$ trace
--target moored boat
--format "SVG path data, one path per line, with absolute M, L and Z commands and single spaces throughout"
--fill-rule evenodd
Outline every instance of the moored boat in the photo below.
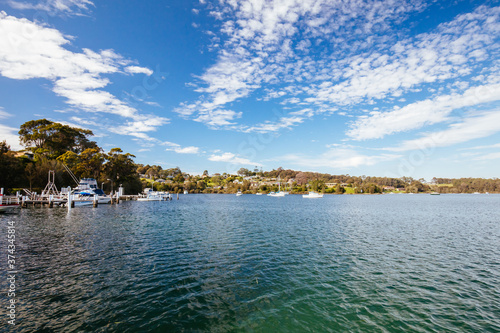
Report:
M 171 194 L 170 194 L 166 192 L 162 192 L 149 190 L 144 197 L 141 197 L 137 198 L 137 201 L 166 201 L 171 199 Z
M 97 194 L 97 200 L 98 204 L 107 204 L 111 202 L 111 197 L 105 194 L 102 189 L 98 188 L 96 179 L 90 178 L 82 178 L 79 183 L 74 189 L 71 193 L 76 206 L 92 205 L 95 197 Z
M 4 198 L 4 190 L 5 189 L 1 188 L 0 197 L 0 213 L 9 212 L 10 212 L 19 207 L 19 203 L 17 202 L 13 202 L 11 198 Z
M 307 194 L 305 194 L 304 193 L 303 198 L 323 198 L 323 194 L 321 193 L 319 193 L 311 191 Z

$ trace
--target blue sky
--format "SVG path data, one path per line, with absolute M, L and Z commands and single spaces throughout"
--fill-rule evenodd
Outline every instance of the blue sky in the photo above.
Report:
M 439 177 L 497 177 L 500 158 L 500 64 L 499 60 L 500 10 L 499 1 L 329 1 L 315 0 L 121 1 L 59 0 L 23 1 L 0 1 L 0 139 L 6 139 L 14 149 L 20 149 L 16 133 L 21 124 L 32 119 L 44 118 L 92 130 L 98 144 L 107 150 L 117 146 L 137 156 L 136 162 L 160 165 L 165 168 L 178 166 L 185 172 L 234 172 L 241 167 L 270 169 L 279 167 L 339 174 L 426 178 Z

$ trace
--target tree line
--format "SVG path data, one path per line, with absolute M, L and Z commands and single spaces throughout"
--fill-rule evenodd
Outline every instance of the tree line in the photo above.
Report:
M 106 184 L 110 188 L 111 184 L 122 185 L 126 192 L 135 194 L 141 191 L 143 186 L 136 171 L 137 167 L 133 160 L 135 156 L 129 153 L 125 153 L 119 148 L 114 148 L 106 152 L 89 138 L 93 135 L 92 131 L 68 126 L 45 119 L 40 119 L 27 122 L 21 125 L 19 132 L 20 142 L 33 157 L 16 153 L 12 151 L 5 141 L 0 143 L 0 186 L 9 189 L 27 188 L 39 192 L 46 186 L 49 169 L 55 171 L 55 180 L 58 187 L 77 186 L 65 168 L 63 163 L 72 171 L 77 178 L 94 178 L 101 184 Z
M 135 156 L 117 147 L 106 152 L 91 139 L 93 132 L 89 130 L 73 127 L 45 119 L 27 121 L 20 126 L 19 134 L 21 143 L 32 156 L 27 156 L 11 150 L 6 141 L 0 142 L 0 186 L 10 190 L 25 188 L 40 192 L 46 186 L 48 170 L 54 170 L 56 175 L 56 183 L 59 188 L 76 185 L 64 166 L 65 164 L 77 178 L 94 178 L 109 192 L 113 184 L 123 186 L 127 194 L 137 194 L 146 187 L 173 192 L 189 191 L 193 193 L 233 193 L 240 191 L 248 193 L 278 191 L 278 180 L 287 186 L 287 191 L 294 193 L 304 193 L 311 190 L 327 193 L 381 193 L 385 190 L 397 189 L 413 193 L 436 191 L 442 193 L 500 192 L 500 179 L 466 178 L 457 179 L 435 178 L 428 184 L 424 179 L 360 176 L 345 174 L 334 175 L 325 173 L 307 172 L 281 168 L 265 171 L 256 167 L 252 170 L 245 168 L 239 169 L 236 175 L 220 174 L 209 175 L 206 169 L 202 175 L 190 175 L 182 172 L 179 167 L 164 169 L 160 166 L 134 163 Z

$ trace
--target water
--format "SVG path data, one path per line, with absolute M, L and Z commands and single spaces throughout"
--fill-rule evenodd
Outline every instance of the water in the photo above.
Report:
M 3 234 L 8 220 L 16 221 L 18 266 L 17 287 L 17 331 L 162 332 L 190 332 L 195 331 L 228 332 L 248 331 L 263 332 L 500 332 L 500 195 L 390 195 L 378 196 L 360 195 L 326 196 L 322 199 L 308 200 L 298 196 L 279 198 L 250 195 L 187 195 L 171 202 L 124 202 L 116 206 L 82 207 L 71 210 L 40 208 L 22 210 L 19 214 L 0 217 Z M 6 242 L 2 239 L 1 258 L 6 258 Z M 7 290 L 6 280 L 2 278 L 0 289 Z M 1 292 L 2 308 L 7 296 Z M 7 327 L 4 315 L 0 327 Z M 2 259 L 1 265 L 4 273 L 6 260 Z

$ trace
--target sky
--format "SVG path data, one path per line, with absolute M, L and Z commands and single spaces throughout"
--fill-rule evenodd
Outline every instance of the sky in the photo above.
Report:
M 183 171 L 194 174 L 223 172 L 234 173 L 240 168 L 272 170 L 279 167 L 336 174 L 419 178 L 498 177 L 500 157 L 500 1 L 320 0 L 221 0 L 175 1 L 0 0 L 0 140 L 6 140 L 14 150 L 21 149 L 17 134 L 20 125 L 29 120 L 44 118 L 93 131 L 95 140 L 106 152 L 117 146 L 134 155 L 136 163 L 160 165 L 164 168 L 180 167 Z

